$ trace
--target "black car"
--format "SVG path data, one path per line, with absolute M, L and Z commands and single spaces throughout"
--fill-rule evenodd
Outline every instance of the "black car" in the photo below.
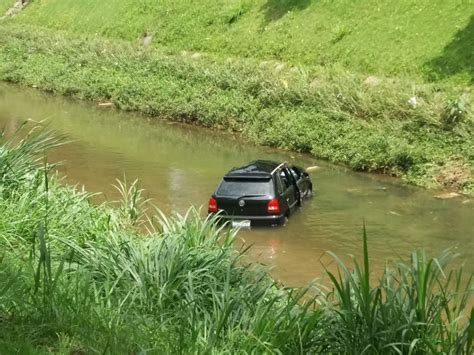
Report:
M 313 191 L 312 187 L 312 183 L 309 175 L 304 168 L 296 166 L 290 166 L 289 169 L 293 176 L 296 182 L 300 195 L 301 203 L 303 199 L 308 198 L 312 196 Z
M 303 199 L 312 195 L 312 184 L 309 176 L 301 167 L 290 166 L 286 163 L 278 163 L 273 161 L 257 160 L 239 168 L 234 168 L 225 175 L 209 201 L 208 210 L 209 214 L 220 213 L 221 219 L 232 220 L 234 225 L 246 227 L 260 223 L 274 225 L 282 224 L 298 206 L 302 205 Z

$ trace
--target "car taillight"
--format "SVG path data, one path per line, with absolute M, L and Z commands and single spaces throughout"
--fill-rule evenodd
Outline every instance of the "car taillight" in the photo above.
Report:
M 275 199 L 270 200 L 268 203 L 267 210 L 268 214 L 279 214 L 280 212 L 280 208 L 278 199 L 275 198 Z
M 208 212 L 218 212 L 218 209 L 216 200 L 212 197 L 211 197 L 209 201 L 208 208 Z

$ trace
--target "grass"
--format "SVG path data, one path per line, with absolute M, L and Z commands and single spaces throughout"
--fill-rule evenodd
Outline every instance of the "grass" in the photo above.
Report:
M 157 3 L 151 0 L 133 1 L 50 0 L 33 2 L 18 15 L 1 23 L 0 79 L 38 87 L 51 92 L 97 101 L 111 101 L 119 108 L 212 127 L 238 131 L 253 142 L 311 153 L 320 158 L 347 165 L 356 170 L 379 172 L 403 177 L 407 182 L 426 187 L 450 189 L 470 194 L 473 190 L 473 136 L 474 118 L 471 106 L 473 71 L 473 5 L 471 1 L 379 1 L 243 0 L 221 1 L 199 0 L 191 4 L 167 0 Z M 151 44 L 141 45 L 145 32 Z
M 178 54 L 181 50 L 211 53 L 224 57 L 248 57 L 302 64 L 329 66 L 337 64 L 354 73 L 415 78 L 426 77 L 444 78 L 462 84 L 472 83 L 472 34 L 474 4 L 471 0 L 461 1 L 404 0 L 399 2 L 374 0 L 358 1 L 266 0 L 237 0 L 225 1 L 199 0 L 190 5 L 186 2 L 166 0 L 158 2 L 151 0 L 134 1 L 130 0 L 112 0 L 105 2 L 86 0 L 51 0 L 47 1 L 34 1 L 28 9 L 14 21 L 23 24 L 32 24 L 59 30 L 65 30 L 85 34 L 92 34 L 130 41 L 137 41 L 145 31 L 153 34 L 152 45 L 164 46 Z M 453 65 L 448 75 L 444 65 L 447 61 Z
M 470 193 L 473 188 L 473 114 L 469 104 L 471 92 L 446 84 L 433 84 L 384 78 L 375 85 L 365 83 L 366 77 L 333 68 L 292 66 L 269 62 L 263 64 L 256 60 L 224 59 L 210 55 L 198 56 L 186 54 L 174 55 L 160 49 L 145 49 L 127 42 L 44 31 L 39 28 L 7 24 L 0 26 L 0 79 L 37 87 L 47 91 L 93 101 L 111 101 L 119 108 L 196 124 L 240 132 L 253 142 L 311 153 L 318 157 L 345 164 L 357 170 L 380 172 L 402 177 L 407 181 L 421 186 L 449 188 Z M 416 105 L 408 103 L 414 95 L 417 99 Z
M 333 353 L 392 353 L 415 354 L 419 353 L 468 354 L 471 346 L 466 343 L 466 339 L 473 336 L 469 331 L 459 338 L 460 330 L 458 321 L 462 315 L 461 309 L 467 309 L 469 288 L 463 287 L 462 270 L 449 269 L 448 265 L 454 256 L 447 251 L 438 258 L 434 259 L 427 257 L 423 251 L 413 252 L 410 264 L 401 263 L 393 269 L 386 267 L 378 286 L 371 286 L 367 237 L 364 230 L 364 251 L 362 268 L 354 259 L 354 270 L 350 271 L 338 257 L 333 254 L 341 270 L 338 275 L 327 272 L 335 287 L 334 293 L 328 297 L 331 303 L 327 305 L 330 310 L 326 320 L 330 325 L 331 330 L 328 335 L 331 339 L 327 351 Z M 471 310 L 471 325 L 474 319 Z M 472 277 L 466 283 L 471 285 Z
M 144 213 L 145 203 L 137 183 L 117 185 L 123 196 L 120 206 L 108 204 L 94 205 L 89 202 L 90 195 L 60 184 L 47 167 L 25 170 L 24 165 L 33 164 L 51 144 L 50 135 L 37 131 L 26 138 L 4 143 L 0 156 L 0 165 L 7 161 L 19 182 L 11 184 L 12 176 L 0 182 L 0 319 L 2 323 L 0 350 L 7 353 L 206 353 L 292 353 L 404 353 L 419 354 L 428 353 L 469 354 L 472 349 L 474 314 L 468 319 L 468 299 L 473 290 L 471 281 L 461 277 L 461 270 L 448 268 L 447 263 L 452 257 L 429 258 L 420 252 L 414 253 L 411 263 L 401 263 L 392 270 L 387 268 L 379 283 L 372 285 L 367 240 L 365 232 L 363 268 L 356 263 L 352 270 L 341 262 L 339 275 L 329 274 L 334 284 L 331 292 L 314 291 L 314 287 L 299 289 L 283 287 L 270 278 L 266 269 L 257 265 L 246 265 L 242 258 L 246 250 L 235 250 L 233 244 L 236 231 L 217 225 L 213 219 L 204 220 L 193 209 L 185 216 L 165 216 L 148 204 L 148 214 Z M 23 160 L 13 159 L 21 153 Z
M 15 0 L 0 0 L 0 16 L 1 18 L 12 5 L 13 5 L 14 1 Z
M 90 195 L 78 192 L 49 179 L 44 169 L 38 169 L 36 174 L 21 175 L 21 169 L 13 169 L 19 172 L 19 185 L 1 185 L 0 244 L 2 248 L 0 267 L 0 315 L 3 323 L 0 344 L 1 352 L 44 351 L 65 352 L 78 351 L 109 353 L 147 352 L 158 353 L 219 352 L 242 348 L 260 352 L 280 350 L 293 353 L 301 346 L 300 342 L 311 344 L 311 335 L 316 329 L 307 329 L 318 320 L 318 313 L 299 306 L 303 292 L 290 292 L 278 285 L 259 267 L 241 265 L 241 255 L 233 250 L 232 243 L 235 232 L 218 227 L 213 220 L 202 220 L 194 210 L 187 216 L 164 217 L 158 215 L 151 217 L 146 235 L 141 235 L 128 217 L 136 221 L 136 215 L 107 205 L 94 206 L 87 201 Z M 27 147 L 39 152 L 31 137 L 17 145 L 23 153 Z M 125 196 L 131 197 L 136 194 L 132 184 L 131 189 L 125 188 Z M 16 148 L 8 148 L 2 158 L 16 154 Z M 131 203 L 135 212 L 140 205 L 139 198 Z M 25 154 L 25 162 L 30 161 L 30 154 Z M 43 138 L 44 149 L 49 143 Z

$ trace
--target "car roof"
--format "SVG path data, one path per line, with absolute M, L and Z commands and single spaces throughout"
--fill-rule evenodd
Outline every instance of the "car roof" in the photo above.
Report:
M 231 178 L 270 178 L 275 169 L 279 167 L 282 163 L 277 162 L 268 160 L 257 160 L 249 163 L 243 166 L 234 168 L 229 171 L 224 177 Z

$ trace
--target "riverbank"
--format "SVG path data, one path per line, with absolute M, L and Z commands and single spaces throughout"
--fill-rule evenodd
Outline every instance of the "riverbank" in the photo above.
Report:
M 165 49 L 144 47 L 125 41 L 104 39 L 100 37 L 50 31 L 42 28 L 5 22 L 0 25 L 0 79 L 34 87 L 51 92 L 102 103 L 110 103 L 119 108 L 220 129 L 236 131 L 256 143 L 311 153 L 316 156 L 333 162 L 346 164 L 356 170 L 379 172 L 402 177 L 406 181 L 420 186 L 444 188 L 469 193 L 473 191 L 473 118 L 469 107 L 470 91 L 450 84 L 430 84 L 398 79 L 351 74 L 341 68 L 301 66 L 269 61 L 263 62 L 250 59 L 229 58 L 225 59 L 208 54 L 183 52 L 176 55 Z
M 8 353 L 173 353 L 355 353 L 370 349 L 377 353 L 418 352 L 469 353 L 471 349 L 473 313 L 467 324 L 469 287 L 455 269 L 446 276 L 449 255 L 444 254 L 438 259 L 430 259 L 420 252 L 414 254 L 411 262 L 385 271 L 378 282 L 370 283 L 370 264 L 365 237 L 363 267 L 353 266 L 353 274 L 341 263 L 341 279 L 332 275 L 333 292 L 319 292 L 315 284 L 310 290 L 284 287 L 271 279 L 265 267 L 243 263 L 243 252 L 234 250 L 235 231 L 220 228 L 211 220 L 203 220 L 192 210 L 185 216 L 164 216 L 145 201 L 137 183 L 118 185 L 122 198 L 118 203 L 90 204 L 90 194 L 59 183 L 48 167 L 38 167 L 45 150 L 61 143 L 50 134 L 36 128 L 24 139 L 2 140 L 0 150 L 0 244 L 2 255 L 0 259 L 0 349 Z
M 106 2 L 94 2 L 87 0 L 60 0 L 28 1 L 28 7 L 14 18 L 14 23 L 22 25 L 33 25 L 80 34 L 86 34 L 136 43 L 140 42 L 154 48 L 165 48 L 171 53 L 186 51 L 209 53 L 221 57 L 254 58 L 307 66 L 339 66 L 349 72 L 395 78 L 403 78 L 418 82 L 424 79 L 469 86 L 474 78 L 472 44 L 474 25 L 474 5 L 473 1 L 439 0 L 406 0 L 399 2 L 384 0 L 351 1 L 271 0 L 196 0 L 192 4 L 170 0 L 163 0 L 158 3 L 153 0 L 110 0 Z M 15 0 L 0 0 L 0 8 L 11 6 Z

